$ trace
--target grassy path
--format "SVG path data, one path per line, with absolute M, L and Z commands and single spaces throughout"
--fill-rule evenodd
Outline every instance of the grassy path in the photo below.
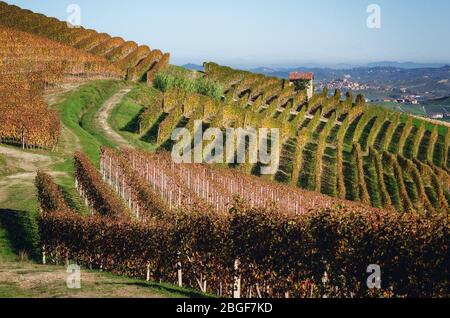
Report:
M 150 283 L 134 279 L 130 279 L 113 275 L 108 273 L 81 269 L 81 289 L 68 289 L 67 282 L 68 275 L 64 266 L 45 266 L 27 262 L 14 262 L 0 263 L 0 298 L 110 298 L 171 298 L 200 297 L 202 294 L 196 292 L 177 288 L 169 285 Z
M 111 130 L 122 137 L 122 139 L 126 141 L 129 146 L 139 149 L 151 152 L 155 151 L 157 147 L 156 143 L 145 141 L 140 137 L 142 137 L 139 133 L 139 115 L 145 110 L 143 106 L 139 104 L 130 96 L 141 93 L 148 88 L 142 84 L 138 84 L 127 94 L 122 99 L 122 100 L 111 109 L 105 125 Z
M 109 140 L 115 144 L 120 147 L 129 147 L 130 145 L 128 141 L 127 141 L 120 135 L 109 126 L 108 121 L 112 111 L 120 104 L 125 95 L 129 93 L 131 90 L 130 88 L 126 88 L 113 95 L 110 99 L 105 102 L 97 114 L 95 120 L 95 124 L 98 130 L 102 132 Z

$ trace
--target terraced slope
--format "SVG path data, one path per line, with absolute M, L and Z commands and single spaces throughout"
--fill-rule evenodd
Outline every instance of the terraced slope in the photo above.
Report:
M 124 78 L 134 81 L 144 81 L 151 80 L 155 73 L 167 66 L 170 58 L 170 54 L 164 53 L 157 49 L 152 50 L 147 46 L 139 46 L 134 42 L 125 40 L 119 37 L 111 37 L 110 35 L 92 30 L 81 28 L 69 28 L 66 22 L 63 22 L 56 19 L 11 5 L 4 2 L 0 2 L 0 24 L 6 26 L 37 35 L 66 44 L 89 53 L 105 58 L 121 69 Z
M 282 136 L 281 157 L 279 171 L 273 176 L 274 180 L 332 196 L 364 203 L 377 207 L 393 207 L 401 211 L 449 211 L 450 199 L 450 132 L 448 127 L 436 125 L 419 119 L 378 107 L 366 105 L 360 96 L 355 103 L 350 93 L 344 100 L 338 91 L 331 97 L 318 93 L 308 101 L 303 92 L 297 92 L 282 80 L 235 70 L 207 62 L 203 76 L 209 80 L 219 83 L 224 88 L 224 97 L 220 101 L 202 95 L 196 96 L 183 90 L 172 90 L 163 93 L 149 87 L 134 96 L 136 102 L 147 108 L 140 116 L 142 139 L 157 141 L 160 147 L 165 148 L 174 128 L 185 127 L 193 130 L 193 120 L 202 120 L 205 127 L 249 127 L 279 128 Z M 258 166 L 240 165 L 241 170 L 258 174 Z
M 57 112 L 48 108 L 42 97 L 45 88 L 54 88 L 63 82 L 67 85 L 82 81 L 98 79 L 113 79 L 117 80 L 122 78 L 120 69 L 104 58 L 87 53 L 62 43 L 29 33 L 0 25 L 0 143 L 14 144 L 29 148 L 37 148 L 54 149 L 58 145 L 61 132 L 60 120 Z
M 4 26 L 0 24 L 0 59 L 2 62 L 0 65 L 0 75 L 6 75 L 18 78 L 22 78 L 28 81 L 32 80 L 36 76 L 47 85 L 56 85 L 62 81 L 66 82 L 71 80 L 84 79 L 121 79 L 121 75 L 122 71 L 115 65 L 106 59 L 74 48 L 68 45 L 39 36 L 12 28 Z

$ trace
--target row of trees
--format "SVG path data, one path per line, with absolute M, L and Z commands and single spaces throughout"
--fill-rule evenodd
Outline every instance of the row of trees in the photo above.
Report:
M 82 198 L 84 198 L 87 206 L 90 208 L 92 214 L 106 216 L 112 218 L 126 218 L 131 215 L 130 211 L 124 203 L 114 192 L 108 185 L 103 182 L 102 176 L 96 169 L 87 156 L 79 152 L 74 155 L 75 173 L 75 177 L 76 187 Z

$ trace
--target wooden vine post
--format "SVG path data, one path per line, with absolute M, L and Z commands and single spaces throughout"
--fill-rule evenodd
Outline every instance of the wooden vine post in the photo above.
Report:
M 45 245 L 43 245 L 42 250 L 42 264 L 45 265 L 46 265 L 46 250 Z
M 237 299 L 241 298 L 241 277 L 239 273 L 240 262 L 239 260 L 235 260 L 234 267 L 235 274 L 234 278 L 233 293 L 233 298 Z
M 179 287 L 183 287 L 183 283 L 182 266 L 181 262 L 180 260 L 177 264 L 177 269 L 178 285 Z

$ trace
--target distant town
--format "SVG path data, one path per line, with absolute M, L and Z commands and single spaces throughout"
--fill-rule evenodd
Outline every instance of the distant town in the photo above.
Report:
M 368 92 L 377 93 L 377 95 L 394 96 L 399 96 L 397 97 L 392 97 L 366 98 L 366 102 L 371 103 L 386 103 L 402 105 L 420 105 L 429 101 L 429 97 L 427 96 L 411 93 L 408 88 L 398 88 L 390 86 L 386 86 L 369 83 L 360 83 L 352 79 L 351 75 L 347 75 L 342 78 L 329 81 L 321 81 L 315 84 L 315 91 L 322 91 L 325 87 L 329 90 L 331 95 L 334 90 L 338 89 L 343 92 L 350 91 L 363 94 L 364 95 Z M 423 111 L 429 119 L 443 120 L 450 119 L 450 107 L 442 107 L 442 112 L 429 112 L 424 107 Z M 429 91 L 424 95 L 430 95 Z M 404 109 L 400 108 L 400 110 L 405 111 Z
M 315 91 L 321 91 L 325 88 L 327 88 L 331 95 L 337 88 L 343 92 L 350 91 L 362 94 L 366 96 L 366 102 L 371 103 L 398 105 L 398 109 L 404 112 L 409 112 L 400 106 L 405 105 L 415 105 L 423 107 L 423 117 L 439 120 L 450 120 L 450 105 L 444 104 L 440 107 L 433 107 L 433 111 L 431 111 L 425 107 L 430 100 L 435 100 L 435 96 L 433 91 L 428 92 L 428 91 L 421 95 L 414 93 L 411 89 L 403 87 L 398 88 L 391 85 L 386 86 L 372 83 L 361 83 L 354 80 L 350 75 L 347 75 L 342 78 L 329 81 L 318 81 L 315 85 Z M 372 95 L 379 96 L 377 97 L 368 97 Z M 439 112 L 435 110 L 439 108 Z

